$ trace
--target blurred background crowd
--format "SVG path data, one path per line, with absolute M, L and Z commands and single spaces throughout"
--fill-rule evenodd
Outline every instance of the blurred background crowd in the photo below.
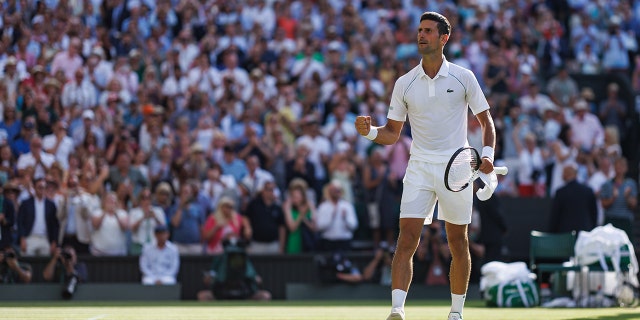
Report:
M 74 247 L 79 254 L 108 255 L 139 254 L 145 244 L 155 242 L 154 229 L 165 224 L 181 254 L 221 254 L 225 238 L 250 239 L 249 253 L 295 253 L 319 250 L 350 250 L 360 243 L 394 243 L 402 184 L 411 144 L 409 123 L 399 142 L 383 148 L 358 135 L 353 125 L 356 114 L 371 114 L 375 124 L 384 125 L 394 80 L 420 63 L 414 38 L 421 12 L 438 11 L 450 19 L 454 31 L 445 49 L 447 59 L 474 71 L 490 103 L 498 132 L 497 160 L 511 167 L 496 193 L 500 196 L 551 198 L 564 183 L 563 167 L 575 167 L 577 180 L 592 187 L 599 201 L 599 224 L 607 218 L 599 189 L 614 177 L 632 176 L 618 193 L 616 183 L 605 197 L 622 197 L 613 217 L 634 221 L 635 205 L 625 207 L 625 199 L 637 195 L 638 149 L 638 105 L 634 97 L 640 92 L 640 56 L 637 52 L 640 29 L 640 1 L 560 0 L 409 0 L 317 1 L 269 0 L 221 1 L 211 0 L 5 0 L 0 5 L 0 183 L 3 187 L 0 241 L 3 247 L 12 245 L 27 255 L 50 255 L 63 243 Z M 469 144 L 482 148 L 479 123 L 469 114 Z

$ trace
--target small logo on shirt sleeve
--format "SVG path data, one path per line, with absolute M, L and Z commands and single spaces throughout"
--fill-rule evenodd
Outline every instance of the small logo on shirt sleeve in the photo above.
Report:
M 447 93 L 451 93 L 455 91 L 451 89 L 447 89 Z

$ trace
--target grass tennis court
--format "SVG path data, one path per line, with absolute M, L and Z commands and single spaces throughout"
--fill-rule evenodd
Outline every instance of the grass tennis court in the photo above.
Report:
M 199 303 L 195 302 L 137 303 L 126 302 L 118 303 L 87 303 L 83 302 L 37 303 L 0 303 L 0 319 L 67 319 L 71 320 L 84 319 L 98 320 L 143 319 L 184 319 L 195 320 L 199 319 L 230 320 L 265 320 L 269 319 L 286 320 L 319 320 L 332 319 L 355 320 L 385 320 L 389 308 L 388 301 L 326 301 L 296 302 L 277 301 L 268 303 L 224 302 Z M 524 309 L 504 309 L 486 308 L 481 301 L 470 301 L 465 309 L 465 320 L 585 320 L 589 319 L 608 320 L 625 320 L 640 319 L 640 309 L 615 308 L 599 309 L 546 309 L 542 308 Z M 445 320 L 448 313 L 449 301 L 409 301 L 406 307 L 408 320 Z

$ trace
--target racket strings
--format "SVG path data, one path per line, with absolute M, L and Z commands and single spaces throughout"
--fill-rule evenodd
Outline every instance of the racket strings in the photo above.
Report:
M 473 175 L 474 170 L 476 170 L 479 165 L 478 158 L 474 156 L 470 150 L 462 150 L 453 160 L 449 169 L 448 180 L 449 187 L 454 190 L 459 190 L 465 187 L 469 182 Z

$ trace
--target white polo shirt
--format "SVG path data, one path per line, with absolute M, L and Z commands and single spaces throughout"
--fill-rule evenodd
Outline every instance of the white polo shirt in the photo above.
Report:
M 432 79 L 426 75 L 422 67 L 422 62 L 406 74 L 402 76 L 396 81 L 392 95 L 388 115 L 388 119 L 405 122 L 408 115 L 411 126 L 411 131 L 413 140 L 410 152 L 411 159 L 435 163 L 446 163 L 454 152 L 460 147 L 468 145 L 467 138 L 467 119 L 468 107 L 475 115 L 490 108 L 473 72 L 450 62 L 445 59 L 436 77 Z

